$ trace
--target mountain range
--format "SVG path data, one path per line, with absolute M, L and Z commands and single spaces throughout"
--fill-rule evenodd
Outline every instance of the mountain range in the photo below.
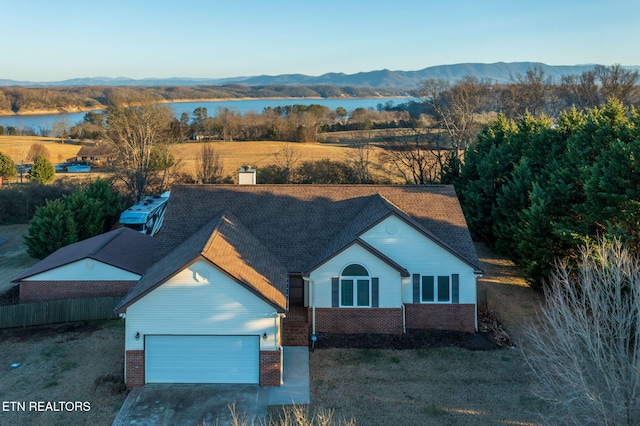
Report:
M 495 83 L 508 83 L 513 81 L 513 76 L 523 75 L 534 66 L 542 68 L 546 75 L 557 80 L 563 75 L 578 74 L 593 69 L 594 65 L 573 65 L 561 66 L 532 62 L 520 62 L 508 63 L 500 62 L 491 64 L 477 63 L 466 63 L 435 66 L 416 71 L 393 71 L 386 69 L 352 74 L 338 73 L 328 73 L 318 76 L 312 76 L 300 74 L 286 74 L 273 76 L 265 75 L 245 77 L 217 78 L 157 78 L 135 79 L 120 77 L 115 78 L 107 77 L 79 78 L 60 81 L 42 82 L 35 82 L 0 79 L 0 86 L 26 86 L 31 87 L 62 86 L 192 86 L 238 84 L 249 86 L 284 85 L 322 85 L 382 88 L 412 89 L 419 86 L 421 81 L 428 79 L 444 79 L 453 83 L 466 76 L 474 76 L 480 79 L 487 79 Z M 640 70 L 640 66 L 625 66 L 624 68 Z

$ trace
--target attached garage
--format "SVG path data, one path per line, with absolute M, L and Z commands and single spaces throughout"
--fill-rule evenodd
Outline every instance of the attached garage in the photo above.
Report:
M 146 335 L 145 340 L 145 370 L 146 383 L 259 383 L 259 336 L 231 336 L 221 335 L 213 336 L 191 335 Z

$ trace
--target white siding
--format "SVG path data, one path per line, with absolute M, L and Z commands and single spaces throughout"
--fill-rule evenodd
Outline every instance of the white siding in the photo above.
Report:
M 315 284 L 316 307 L 332 307 L 332 277 L 337 277 L 346 266 L 353 263 L 362 264 L 369 272 L 371 277 L 379 277 L 379 308 L 397 308 L 401 307 L 401 277 L 399 272 L 390 266 L 381 259 L 359 245 L 355 244 L 337 255 L 310 273 L 310 278 Z
M 362 235 L 362 239 L 408 270 L 409 274 L 431 275 L 431 276 L 459 274 L 459 303 L 476 304 L 476 279 L 473 268 L 422 234 L 398 217 L 392 215 Z M 413 303 L 412 280 L 411 277 L 403 279 L 402 290 L 402 303 Z
M 83 259 L 24 279 L 24 281 L 139 281 L 140 275 L 91 259 Z
M 260 336 L 260 350 L 278 350 L 279 319 L 276 309 L 214 267 L 203 261 L 197 261 L 157 288 L 127 308 L 125 346 L 127 350 L 144 350 L 144 335 L 253 335 Z M 141 336 L 137 341 L 135 335 L 138 331 Z M 267 339 L 261 338 L 266 331 Z

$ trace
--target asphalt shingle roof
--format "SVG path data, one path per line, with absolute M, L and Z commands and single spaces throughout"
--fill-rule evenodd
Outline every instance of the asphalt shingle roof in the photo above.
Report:
M 345 238 L 358 232 L 392 211 L 400 212 L 435 237 L 462 258 L 479 269 L 477 255 L 453 185 L 425 185 L 415 186 L 383 185 L 179 185 L 173 187 L 154 259 L 163 257 L 193 234 L 213 217 L 225 211 L 231 211 L 249 231 L 291 272 L 304 272 L 346 231 Z
M 15 282 L 83 259 L 88 258 L 140 275 L 144 273 L 151 265 L 153 254 L 157 241 L 152 237 L 140 233 L 129 228 L 121 228 L 74 243 L 61 248 L 25 271 L 12 281 Z
M 386 185 L 179 185 L 173 186 L 154 258 L 155 263 L 119 305 L 119 312 L 198 258 L 204 258 L 277 307 L 286 308 L 286 279 L 288 273 L 302 273 L 358 239 L 358 235 L 389 215 L 394 214 L 406 221 L 440 245 L 479 271 L 477 254 L 453 186 L 446 185 L 396 186 Z
M 287 307 L 286 294 L 287 270 L 251 233 L 232 213 L 227 211 L 219 214 L 163 258 L 156 262 L 119 304 L 116 310 L 122 312 L 131 304 L 164 282 L 196 260 L 201 259 L 209 262 L 256 294 L 264 298 L 281 311 L 285 311 Z

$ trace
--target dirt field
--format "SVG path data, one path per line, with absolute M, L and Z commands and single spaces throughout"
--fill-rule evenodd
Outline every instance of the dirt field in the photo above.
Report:
M 497 349 L 484 343 L 476 339 L 473 350 L 457 347 L 450 340 L 448 347 L 430 347 L 419 349 L 317 349 L 311 353 L 311 411 L 324 408 L 334 410 L 336 418 L 355 418 L 358 424 L 369 425 L 385 424 L 464 425 L 490 424 L 537 425 L 534 412 L 542 408 L 538 400 L 529 393 L 528 370 L 518 349 Z M 92 410 L 75 412 L 0 411 L 0 425 L 68 424 L 79 425 L 110 425 L 125 398 L 122 388 L 124 330 L 120 320 L 98 324 L 79 324 L 0 331 L 0 399 L 3 403 L 24 402 L 52 401 L 88 402 Z M 535 312 L 539 303 L 539 296 L 527 287 L 516 268 L 508 261 L 494 254 L 484 246 L 477 245 L 485 276 L 479 284 L 479 293 L 485 293 L 489 305 L 514 336 L 516 346 L 525 321 Z M 4 276 L 11 267 L 17 273 L 34 262 L 23 250 L 21 236 L 26 229 L 26 225 L 0 226 L 0 270 Z M 20 368 L 9 368 L 15 362 L 21 363 Z M 277 417 L 278 409 L 272 409 L 271 413 Z

